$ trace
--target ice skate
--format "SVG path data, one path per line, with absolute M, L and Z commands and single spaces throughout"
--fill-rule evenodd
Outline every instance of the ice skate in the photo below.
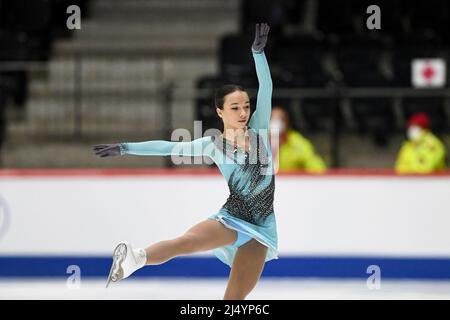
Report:
M 142 249 L 135 251 L 127 241 L 123 241 L 118 244 L 114 250 L 113 255 L 113 260 L 107 282 L 106 287 L 108 287 L 111 281 L 116 282 L 126 278 L 145 264 L 145 252 L 138 252 L 144 250 Z

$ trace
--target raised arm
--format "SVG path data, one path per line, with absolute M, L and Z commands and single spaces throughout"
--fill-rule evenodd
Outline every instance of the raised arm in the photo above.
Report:
M 256 108 L 249 122 L 249 126 L 256 129 L 268 129 L 271 115 L 271 102 L 273 87 L 268 63 L 263 50 L 267 42 L 268 33 L 271 28 L 266 24 L 256 24 L 255 40 L 252 46 L 252 51 L 259 85 L 257 97 L 257 103 Z
M 211 136 L 208 136 L 200 138 L 187 142 L 183 142 L 159 140 L 155 140 L 140 142 L 130 142 L 114 144 L 109 144 L 97 145 L 93 147 L 96 154 L 101 157 L 113 156 L 129 154 L 131 155 L 154 156 L 166 156 L 170 155 L 189 156 L 202 156 L 204 155 L 209 156 L 208 151 L 211 149 L 207 147 L 211 140 Z

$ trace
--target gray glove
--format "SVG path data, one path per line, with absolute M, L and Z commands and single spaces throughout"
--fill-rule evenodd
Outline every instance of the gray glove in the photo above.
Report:
M 259 53 L 263 51 L 265 46 L 266 46 L 268 35 L 270 28 L 268 24 L 266 23 L 262 23 L 260 24 L 256 24 L 255 37 L 252 47 L 252 50 Z
M 125 150 L 123 144 L 101 144 L 93 146 L 93 150 L 94 150 L 96 155 L 103 157 L 114 156 L 123 155 Z

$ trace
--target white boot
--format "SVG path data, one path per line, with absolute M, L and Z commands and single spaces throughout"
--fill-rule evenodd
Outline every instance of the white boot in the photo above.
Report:
M 140 248 L 138 249 L 133 249 L 131 245 L 126 241 L 121 241 L 116 247 L 113 253 L 113 260 L 110 272 L 108 278 L 106 288 L 112 280 L 112 282 L 117 282 L 130 276 L 131 274 L 145 265 L 147 259 L 145 250 Z

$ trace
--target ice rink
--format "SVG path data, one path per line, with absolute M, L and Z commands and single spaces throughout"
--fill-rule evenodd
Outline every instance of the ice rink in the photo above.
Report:
M 192 278 L 184 280 L 176 279 L 150 279 L 146 278 L 128 279 L 120 283 L 113 284 L 106 290 L 104 279 L 86 280 L 79 284 L 67 283 L 66 279 L 58 278 L 54 280 L 32 279 L 0 279 L 0 299 L 38 299 L 42 300 L 53 299 L 88 299 L 103 300 L 114 299 L 125 300 L 129 299 L 144 300 L 221 300 L 227 283 L 225 278 L 210 279 Z M 324 299 L 329 300 L 361 300 L 394 299 L 407 300 L 450 299 L 450 281 L 381 281 L 380 289 L 369 289 L 365 280 L 330 280 L 314 279 L 271 278 L 262 279 L 254 290 L 246 299 L 251 300 L 320 300 Z

